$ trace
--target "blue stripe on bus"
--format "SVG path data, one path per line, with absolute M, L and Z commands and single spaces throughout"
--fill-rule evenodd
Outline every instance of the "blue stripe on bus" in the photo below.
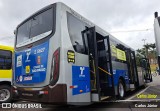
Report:
M 113 79 L 114 83 L 114 86 L 118 86 L 119 78 L 121 77 L 125 80 L 125 84 L 129 84 L 128 70 L 127 72 L 127 70 L 123 70 L 115 69 L 117 70 L 113 70 L 113 75 L 114 81 Z M 111 77 L 110 75 L 108 79 L 110 88 L 112 85 L 112 83 L 111 79 L 112 81 Z

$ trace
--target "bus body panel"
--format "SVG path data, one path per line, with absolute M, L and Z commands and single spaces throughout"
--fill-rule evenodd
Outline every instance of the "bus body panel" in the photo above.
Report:
M 12 77 L 12 69 L 8 70 L 0 70 L 0 78 L 3 79 L 1 78 L 5 79 L 3 78 L 7 79 L 11 79 Z
M 160 56 L 160 38 L 159 40 L 160 34 L 160 28 L 159 21 L 159 17 L 157 17 L 154 21 L 154 31 L 156 44 L 157 55 Z
M 1 82 L 6 81 L 11 82 L 12 76 L 12 69 L 2 70 L 1 68 L 0 73 L 0 80 Z M 14 50 L 13 47 L 0 45 L 0 50 L 11 51 L 13 53 Z
M 40 45 L 33 47 L 29 49 L 18 52 L 15 53 L 15 59 L 16 63 L 15 68 L 15 77 L 14 79 L 16 80 L 17 84 L 31 84 L 43 82 L 46 78 L 47 63 L 45 62 L 49 59 L 45 57 L 49 56 L 48 55 L 49 43 L 48 41 Z
M 118 95 L 117 89 L 119 80 L 121 79 L 119 78 L 123 78 L 124 81 L 126 86 L 126 90 L 130 89 L 129 88 L 129 83 L 130 85 L 129 81 L 128 72 L 127 64 L 122 63 L 114 61 L 112 61 L 113 69 L 114 82 L 116 95 Z M 111 81 L 110 79 L 110 83 L 111 85 Z
M 6 102 L 11 102 L 12 98 L 11 97 L 11 92 L 12 76 L 12 62 L 13 54 L 14 50 L 13 47 L 0 45 L 0 85 L 1 95 L 5 95 L 3 96 L 1 96 L 0 101 L 1 103 Z M 5 89 L 5 93 L 4 91 Z M 7 95 L 6 93 L 7 91 Z
M 157 13 L 156 17 L 155 15 L 154 23 L 154 29 L 155 41 L 156 49 L 158 58 L 157 63 L 158 61 L 158 65 L 160 68 L 160 38 L 159 40 L 160 34 L 160 17 L 158 16 L 158 12 L 155 12 L 155 14 Z
M 143 86 L 145 84 L 144 79 L 144 74 L 146 73 L 144 69 L 141 67 L 137 67 L 138 73 L 139 82 L 139 86 Z
M 77 90 L 81 90 L 84 88 L 81 85 L 81 83 L 74 84 L 74 82 L 77 80 L 73 80 L 73 75 L 79 73 L 77 69 L 81 67 L 84 67 L 89 68 L 88 60 L 88 56 L 83 54 L 78 53 L 77 54 L 73 48 L 72 44 L 70 40 L 70 36 L 68 31 L 67 16 L 67 11 L 69 12 L 68 8 L 65 7 L 67 6 L 62 5 L 62 13 L 61 26 L 62 30 L 61 28 L 62 51 L 61 55 L 62 55 L 64 59 L 62 59 L 64 67 L 63 65 L 60 70 L 64 72 L 65 82 L 67 85 L 67 102 L 71 104 L 78 104 L 84 102 L 89 102 L 91 101 L 90 96 L 90 91 L 85 92 L 87 91 L 78 92 Z M 70 52 L 71 52 L 76 55 L 74 55 L 74 62 L 70 62 L 68 61 L 69 57 L 67 54 Z M 90 79 L 89 77 L 87 81 L 90 81 Z M 81 87 L 82 87 L 82 89 L 78 89 Z M 88 88 L 89 90 L 89 85 Z M 78 87 L 77 89 L 75 88 Z M 75 71 L 74 69 L 75 67 Z

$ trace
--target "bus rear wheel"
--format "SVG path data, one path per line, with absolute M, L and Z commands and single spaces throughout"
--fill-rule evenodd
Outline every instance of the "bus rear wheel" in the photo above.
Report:
M 7 85 L 1 85 L 0 88 L 0 103 L 5 102 L 10 102 L 11 100 L 11 87 Z
M 118 93 L 118 99 L 124 99 L 125 93 L 125 87 L 123 82 L 120 78 L 117 89 Z

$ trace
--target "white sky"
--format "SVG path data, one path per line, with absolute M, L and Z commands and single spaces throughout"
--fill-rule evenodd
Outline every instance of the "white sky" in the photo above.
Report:
M 13 33 L 17 25 L 36 11 L 46 6 L 55 2 L 60 1 L 64 3 L 86 18 L 107 31 L 123 42 L 135 49 L 140 48 L 144 45 L 144 43 L 141 39 L 146 39 L 145 43 L 154 43 L 154 32 L 153 28 L 154 16 L 154 12 L 157 11 L 160 13 L 160 0 L 0 0 L 0 34 L 0 44 L 3 44 L 13 46 L 14 42 L 14 37 Z M 123 31 L 134 30 L 143 30 L 146 29 L 151 29 L 146 31 L 123 32 Z

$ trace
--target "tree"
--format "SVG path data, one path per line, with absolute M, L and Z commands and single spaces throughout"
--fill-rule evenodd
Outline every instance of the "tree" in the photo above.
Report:
M 155 47 L 156 49 L 155 43 L 151 43 L 149 44 L 144 45 L 144 47 L 140 49 L 137 49 L 137 52 L 143 55 L 149 59 L 150 63 L 151 63 L 152 60 L 155 64 L 155 61 L 157 61 L 156 58 L 156 52 Z M 137 55 L 136 54 L 136 56 L 137 56 Z
M 150 48 L 150 44 L 145 44 L 147 45 L 144 45 L 145 50 L 146 54 L 145 53 L 147 59 L 148 57 L 148 51 Z

